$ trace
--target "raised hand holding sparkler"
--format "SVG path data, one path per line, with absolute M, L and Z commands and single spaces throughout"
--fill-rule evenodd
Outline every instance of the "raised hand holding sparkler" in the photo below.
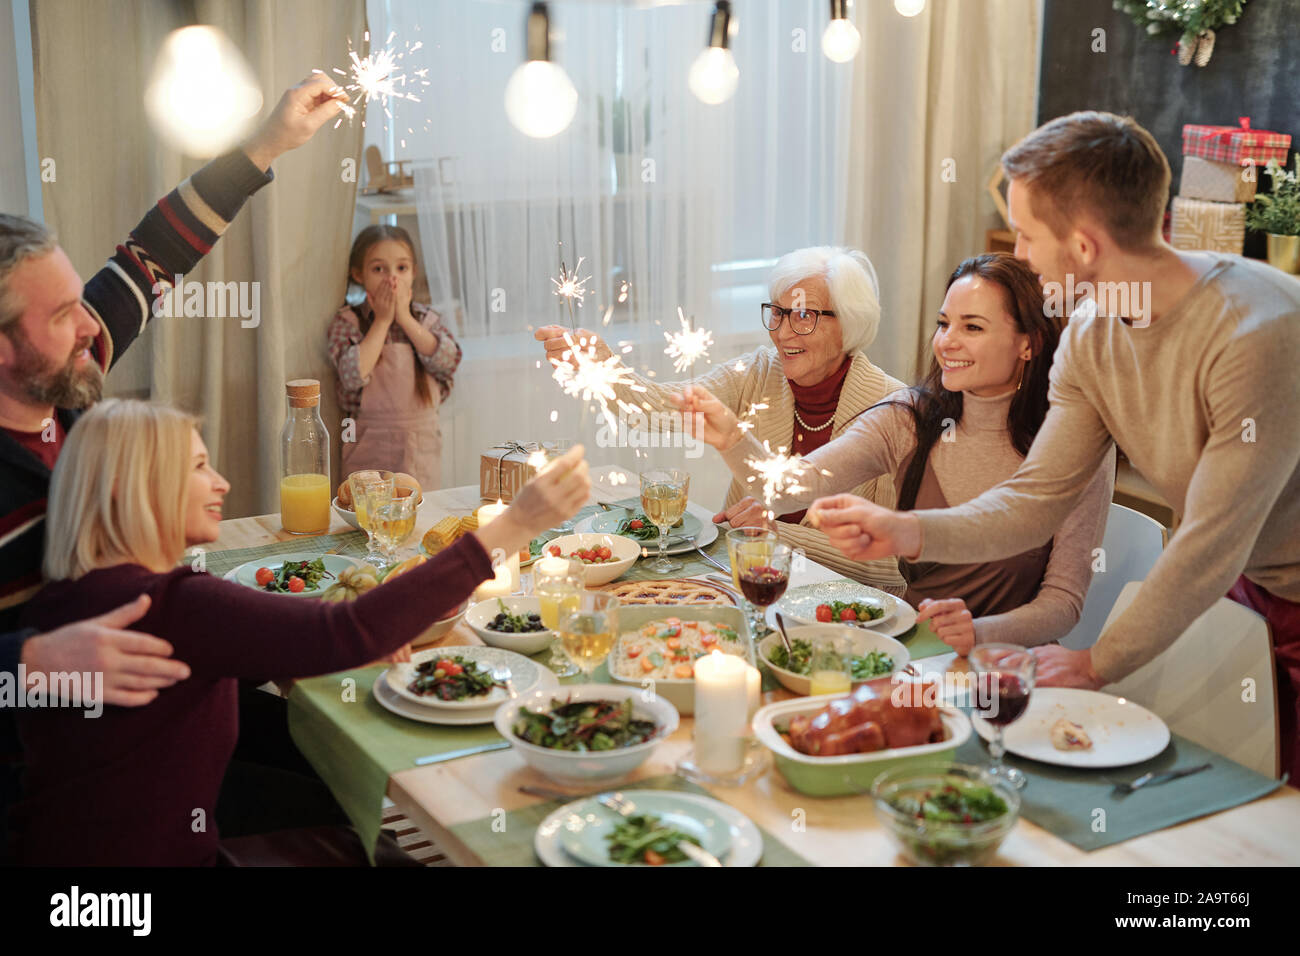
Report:
M 271 114 L 243 145 L 244 151 L 255 164 L 264 171 L 281 155 L 304 144 L 330 119 L 338 115 L 346 105 L 346 95 L 324 74 L 315 74 L 285 91 Z

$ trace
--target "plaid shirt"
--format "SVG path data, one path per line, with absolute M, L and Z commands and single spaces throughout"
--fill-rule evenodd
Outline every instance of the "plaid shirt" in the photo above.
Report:
M 359 369 L 359 346 L 364 336 L 360 329 L 359 307 L 345 306 L 334 316 L 328 331 L 329 355 L 337 371 L 336 391 L 342 417 L 355 417 L 359 414 L 363 389 L 369 382 L 369 376 L 361 377 Z M 411 347 L 428 375 L 434 379 L 439 388 L 441 398 L 444 402 L 451 391 L 454 375 L 462 357 L 462 350 L 449 331 L 441 325 L 440 316 L 426 305 L 412 302 L 411 312 L 421 326 L 435 335 L 438 344 L 433 353 L 426 355 L 416 350 L 400 324 L 395 321 L 389 327 L 386 344 L 405 344 Z

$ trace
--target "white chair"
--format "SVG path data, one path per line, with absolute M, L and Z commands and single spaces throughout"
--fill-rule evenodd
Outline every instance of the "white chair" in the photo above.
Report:
M 1107 616 L 1127 582 L 1144 580 L 1165 546 L 1165 528 L 1151 517 L 1124 506 L 1112 503 L 1109 508 L 1102 546 L 1106 569 L 1093 574 L 1079 621 L 1059 642 L 1068 649 L 1079 650 L 1091 647 L 1100 635 Z
M 1276 778 L 1280 775 L 1276 675 L 1270 631 L 1267 621 L 1259 614 L 1225 597 L 1220 599 L 1192 623 L 1166 651 L 1105 691 L 1134 700 L 1161 717 L 1172 731 L 1267 776 Z M 1106 622 L 1107 626 L 1132 603 L 1142 583 L 1132 581 L 1123 588 Z M 1253 682 L 1253 700 L 1245 700 L 1247 680 Z

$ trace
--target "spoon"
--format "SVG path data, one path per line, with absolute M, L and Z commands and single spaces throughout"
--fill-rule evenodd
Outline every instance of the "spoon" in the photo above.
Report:
M 787 635 L 782 614 L 778 611 L 775 611 L 775 619 L 784 645 L 790 660 L 793 660 L 793 650 L 792 645 Z

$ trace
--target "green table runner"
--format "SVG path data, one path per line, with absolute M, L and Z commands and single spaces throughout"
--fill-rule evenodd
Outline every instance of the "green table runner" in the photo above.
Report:
M 535 854 L 533 843 L 537 827 L 552 812 L 569 801 L 543 802 L 505 814 L 504 827 L 500 818 L 492 816 L 452 826 L 450 831 L 489 866 L 542 866 Z M 803 867 L 811 865 L 806 859 L 792 851 L 763 828 L 759 828 L 763 842 L 763 852 L 759 866 Z M 671 774 L 629 782 L 624 789 L 670 790 L 709 796 L 705 789 Z
M 1104 770 L 1065 768 L 1007 755 L 1004 762 L 1023 771 L 1029 779 L 1021 793 L 1021 816 L 1084 851 L 1092 851 L 1255 800 L 1273 791 L 1281 784 L 1175 734 L 1164 752 L 1143 763 Z M 1126 796 L 1113 796 L 1113 783 L 1133 781 L 1144 774 L 1200 765 L 1209 762 L 1212 768 L 1187 777 L 1144 788 Z M 990 762 L 987 747 L 974 731 L 970 740 L 956 751 L 955 760 L 982 767 Z

